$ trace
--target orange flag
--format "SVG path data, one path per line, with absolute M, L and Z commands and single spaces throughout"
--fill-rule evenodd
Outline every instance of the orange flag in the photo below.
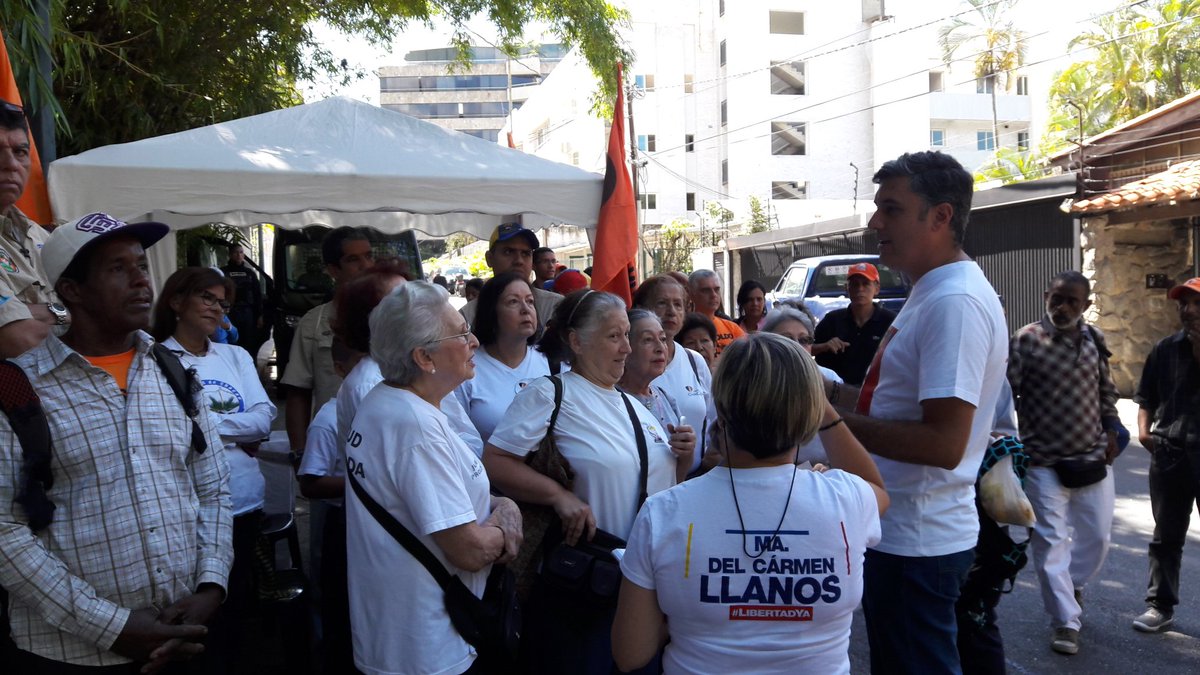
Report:
M 638 229 L 636 208 L 630 174 L 626 163 L 624 105 L 622 66 L 617 64 L 617 96 L 609 140 L 603 194 L 595 237 L 592 282 L 592 289 L 613 293 L 625 299 L 627 306 L 632 306 L 632 297 L 637 285 L 636 257 L 638 248 Z
M 27 217 L 42 225 L 50 225 L 53 221 L 45 179 L 37 150 L 31 134 L 30 139 L 30 156 L 31 166 L 22 197 L 18 201 L 16 205 Z M 0 31 L 0 99 L 22 106 L 22 101 L 9 58 L 2 31 Z

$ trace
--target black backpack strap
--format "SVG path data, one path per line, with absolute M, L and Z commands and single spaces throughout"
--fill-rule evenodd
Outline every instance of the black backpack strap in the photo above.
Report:
M 695 359 L 692 354 L 687 348 L 680 346 L 680 349 L 683 349 L 688 358 L 690 364 L 697 381 L 699 381 L 699 371 Z
M 647 498 L 648 468 L 648 450 L 642 426 L 630 399 L 625 393 L 621 392 L 628 414 L 633 425 L 638 447 L 640 465 L 639 476 L 639 492 L 637 510 L 641 508 Z
M 554 407 L 546 433 L 547 436 L 552 433 L 555 427 L 557 418 L 559 414 L 563 397 L 563 384 L 561 379 L 557 374 L 548 376 L 552 383 L 554 388 Z
M 346 477 L 358 499 L 379 524 L 418 561 L 427 569 L 442 589 L 447 592 L 454 578 L 444 566 L 425 545 L 391 514 L 368 494 L 351 472 L 347 472 Z
M 13 362 L 0 360 L 0 405 L 21 447 L 22 455 L 20 482 L 15 501 L 21 506 L 27 518 L 30 529 L 36 533 L 48 526 L 52 520 L 55 506 L 47 495 L 53 484 L 51 437 L 48 422 L 38 397 L 24 371 Z
M 196 399 L 196 394 L 200 389 L 195 370 L 191 368 L 185 369 L 178 355 L 160 343 L 153 343 L 150 350 L 175 395 L 192 423 L 192 448 L 198 455 L 207 449 L 207 443 L 198 420 L 200 412 Z

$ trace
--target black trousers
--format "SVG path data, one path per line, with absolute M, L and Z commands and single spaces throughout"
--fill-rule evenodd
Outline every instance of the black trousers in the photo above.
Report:
M 1188 449 L 1170 446 L 1160 442 L 1157 450 L 1153 453 L 1149 473 L 1149 487 L 1155 527 L 1153 538 L 1148 548 L 1150 578 L 1146 599 L 1146 604 L 1171 613 L 1180 600 L 1178 595 L 1181 559 L 1192 510 L 1200 493 L 1200 448 Z

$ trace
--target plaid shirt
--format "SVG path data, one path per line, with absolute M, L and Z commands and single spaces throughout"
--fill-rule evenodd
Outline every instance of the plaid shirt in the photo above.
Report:
M 51 525 L 34 536 L 15 500 L 23 454 L 6 417 L 0 414 L 0 584 L 9 591 L 13 637 L 18 647 L 52 660 L 82 665 L 116 665 L 130 660 L 110 651 L 133 609 L 164 608 L 208 582 L 225 587 L 233 555 L 228 470 L 216 428 L 203 405 L 201 423 L 209 449 L 198 456 L 191 448 L 191 424 L 148 350 L 152 338 L 139 331 L 128 379 L 128 397 L 122 395 L 114 379 L 53 336 L 17 359 L 40 398 L 51 429 L 54 483 L 48 495 L 57 506 Z
M 1024 326 L 1011 338 L 1008 368 L 1008 376 L 1017 408 L 1021 439 L 1035 466 L 1048 466 L 1063 458 L 1088 456 L 1092 459 L 1103 458 L 1108 440 L 1104 430 L 1104 418 L 1119 419 L 1116 407 L 1118 394 L 1110 376 L 1107 360 L 1100 358 L 1104 335 L 1080 320 L 1080 330 L 1072 334 L 1059 331 L 1045 316 L 1041 321 Z
M 1179 449 L 1200 450 L 1200 367 L 1193 355 L 1190 342 L 1184 330 L 1160 341 L 1147 358 L 1138 388 L 1134 398 L 1140 407 L 1152 413 L 1154 423 L 1150 432 L 1161 441 Z

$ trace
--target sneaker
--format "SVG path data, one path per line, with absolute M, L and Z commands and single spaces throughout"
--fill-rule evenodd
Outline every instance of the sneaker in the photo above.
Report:
M 1158 632 L 1163 630 L 1170 626 L 1173 622 L 1173 614 L 1170 612 L 1166 612 L 1154 607 L 1150 607 L 1133 621 L 1133 628 L 1141 632 L 1152 633 Z
M 1077 653 L 1079 648 L 1079 631 L 1066 627 L 1054 628 L 1054 636 L 1051 645 L 1052 650 L 1059 653 L 1069 655 L 1073 655 Z

